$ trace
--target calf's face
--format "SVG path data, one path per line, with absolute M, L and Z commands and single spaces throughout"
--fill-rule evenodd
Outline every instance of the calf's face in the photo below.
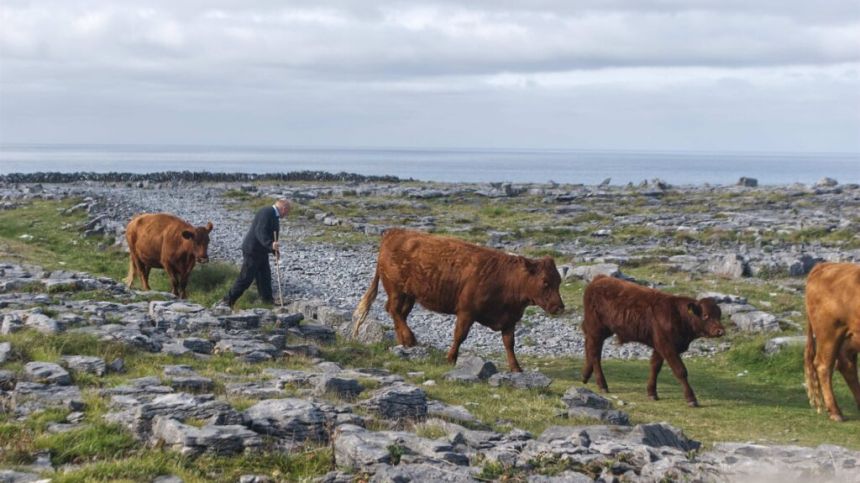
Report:
M 565 307 L 560 295 L 559 290 L 561 278 L 552 257 L 546 257 L 538 261 L 526 260 L 528 279 L 525 284 L 529 297 L 534 304 L 539 306 L 548 313 L 554 315 L 562 313 Z
M 192 244 L 192 252 L 197 262 L 203 264 L 207 263 L 209 259 L 208 255 L 209 233 L 213 230 L 213 225 L 210 221 L 206 227 L 197 227 L 193 230 L 185 230 L 182 232 L 182 236 L 187 242 Z
M 688 304 L 688 314 L 689 320 L 695 331 L 698 336 L 707 337 L 719 337 L 725 335 L 725 329 L 721 322 L 721 309 L 714 299 L 710 298 L 703 298 L 696 302 Z

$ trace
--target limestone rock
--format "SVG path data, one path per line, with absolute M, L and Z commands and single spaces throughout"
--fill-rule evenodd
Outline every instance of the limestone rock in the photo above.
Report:
M 319 378 L 313 393 L 318 396 L 323 396 L 327 394 L 331 394 L 344 399 L 354 399 L 365 389 L 358 380 L 354 379 L 328 375 L 324 375 Z
M 86 373 L 101 376 L 105 374 L 106 370 L 106 366 L 105 362 L 102 358 L 94 356 L 86 356 L 75 355 L 71 356 L 63 356 L 62 359 L 64 365 L 74 372 Z
M 200 428 L 184 424 L 167 416 L 158 416 L 153 419 L 151 441 L 155 444 L 163 443 L 169 448 L 179 452 L 183 455 L 196 456 L 203 453 L 209 453 L 221 456 L 235 454 L 258 448 L 262 445 L 262 437 L 256 433 L 240 425 L 206 425 Z
M 775 332 L 780 330 L 780 326 L 776 317 L 769 313 L 761 311 L 751 311 L 736 313 L 731 315 L 732 322 L 741 330 L 747 332 Z
M 71 378 L 68 372 L 60 366 L 54 363 L 44 362 L 34 362 L 26 363 L 24 370 L 29 379 L 36 382 L 59 385 L 71 385 Z
M 454 369 L 445 374 L 445 379 L 450 381 L 467 382 L 474 382 L 487 379 L 498 371 L 494 363 L 490 361 L 486 361 L 479 356 L 471 355 L 461 355 L 458 359 Z
M 765 343 L 764 350 L 765 354 L 775 354 L 788 347 L 800 346 L 801 347 L 806 344 L 806 336 L 788 336 L 784 337 L 776 337 L 769 340 Z
M 531 389 L 535 388 L 544 389 L 548 387 L 552 383 L 552 379 L 537 371 L 498 373 L 491 376 L 488 381 L 490 385 L 496 387 L 505 386 L 509 386 L 521 389 Z
M 12 351 L 11 343 L 7 342 L 0 342 L 0 364 L 5 363 L 11 357 Z
M 427 400 L 425 392 L 417 387 L 401 383 L 396 383 L 378 390 L 368 399 L 362 402 L 361 405 L 380 417 L 398 421 L 406 419 L 413 420 L 425 419 L 427 415 Z
M 259 433 L 298 442 L 309 440 L 314 441 L 326 441 L 328 437 L 325 415 L 317 404 L 306 400 L 292 398 L 264 400 L 247 409 L 244 414 L 249 421 L 250 427 Z

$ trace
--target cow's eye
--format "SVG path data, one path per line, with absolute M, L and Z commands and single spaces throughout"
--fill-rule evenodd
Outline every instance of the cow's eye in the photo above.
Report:
M 549 283 L 548 281 L 544 281 L 543 283 L 543 287 L 545 288 L 549 287 Z

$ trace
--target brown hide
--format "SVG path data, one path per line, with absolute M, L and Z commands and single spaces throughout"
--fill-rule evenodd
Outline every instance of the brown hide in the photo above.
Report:
M 380 280 L 388 295 L 386 309 L 393 318 L 398 342 L 406 346 L 417 344 L 414 335 L 407 325 L 406 318 L 416 302 L 434 312 L 457 315 L 453 344 L 447 356 L 450 362 L 456 361 L 460 346 L 475 321 L 502 333 L 511 371 L 521 370 L 514 354 L 514 328 L 528 305 L 538 305 L 551 314 L 559 314 L 565 309 L 559 293 L 560 276 L 553 260 L 549 257 L 538 260 L 512 255 L 452 238 L 401 229 L 389 229 L 382 236 L 375 276 L 354 314 L 356 335 L 364 320 L 377 293 L 377 286 Z
M 806 294 L 806 304 L 808 320 L 807 337 L 804 361 L 806 383 L 810 404 L 820 412 L 823 407 L 827 409 L 831 419 L 835 421 L 842 421 L 843 417 L 833 393 L 832 380 L 834 365 L 842 374 L 854 397 L 855 401 L 860 409 L 860 386 L 857 369 L 857 355 L 860 350 L 860 265 L 848 263 L 820 263 L 814 267 L 807 279 Z
M 615 333 L 620 343 L 639 342 L 652 347 L 651 370 L 647 391 L 650 398 L 657 399 L 656 378 L 664 361 L 668 363 L 674 374 L 684 387 L 686 399 L 691 406 L 697 406 L 697 400 L 687 381 L 687 371 L 680 357 L 694 339 L 701 337 L 718 337 L 724 335 L 724 329 L 720 322 L 721 311 L 713 299 L 707 298 L 698 301 L 688 297 L 675 296 L 629 282 L 605 276 L 598 276 L 587 287 L 584 294 L 584 319 L 582 327 L 586 341 L 586 360 L 583 369 L 583 383 L 587 383 L 594 371 L 598 387 L 608 392 L 600 361 L 604 340 Z
M 165 270 L 170 280 L 172 292 L 180 298 L 186 298 L 188 278 L 196 262 L 206 263 L 208 259 L 209 234 L 213 227 L 211 222 L 205 227 L 196 227 L 173 215 L 161 213 L 138 215 L 129 222 L 126 229 L 126 238 L 128 243 L 130 258 L 128 275 L 125 281 L 130 288 L 135 276 L 139 276 L 143 290 L 151 290 L 148 281 L 150 268 L 161 268 Z

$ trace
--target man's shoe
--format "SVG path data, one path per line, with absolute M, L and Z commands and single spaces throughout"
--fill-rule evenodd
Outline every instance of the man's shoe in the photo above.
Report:
M 227 299 L 222 299 L 212 305 L 211 309 L 221 311 L 229 311 L 233 310 L 231 305 Z

